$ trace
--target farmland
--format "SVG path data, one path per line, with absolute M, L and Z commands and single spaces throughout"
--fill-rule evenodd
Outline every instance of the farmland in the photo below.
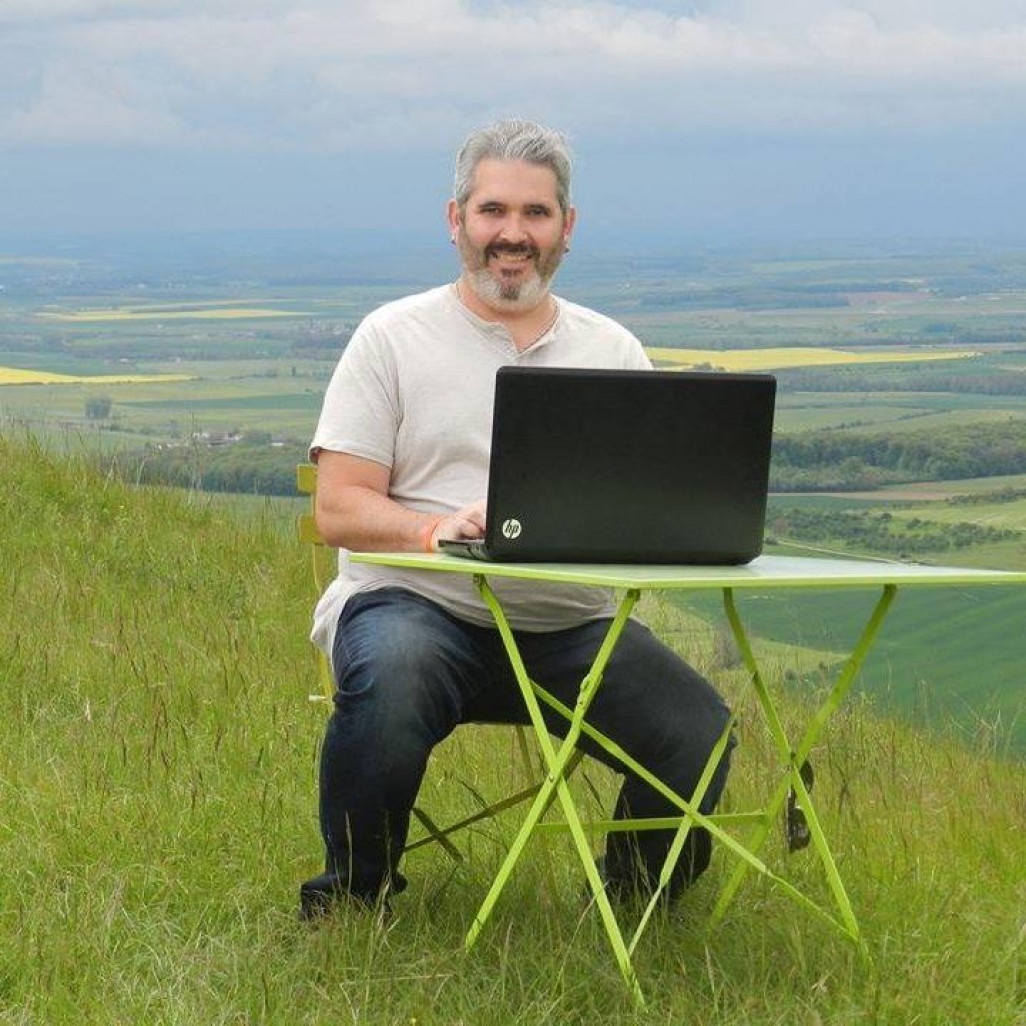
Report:
M 805 438 L 843 455 L 801 471 L 818 493 L 774 496 L 770 512 L 793 533 L 772 532 L 775 551 L 866 552 L 866 538 L 886 539 L 887 553 L 927 560 L 1026 569 L 1026 497 L 997 496 L 1026 482 L 1021 468 L 997 462 L 987 476 L 946 475 L 945 462 L 965 439 L 984 438 L 993 457 L 1026 450 L 1026 356 L 1026 254 L 1015 249 L 994 253 L 958 246 L 911 253 L 899 247 L 859 253 L 710 253 L 674 258 L 597 259 L 567 268 L 558 292 L 621 320 L 638 335 L 658 366 L 770 370 L 779 376 L 776 433 L 784 452 Z M 145 480 L 235 482 L 229 486 L 251 491 L 271 479 L 288 483 L 310 437 L 333 365 L 361 317 L 384 301 L 439 283 L 452 269 L 436 261 L 395 265 L 374 280 L 360 264 L 331 266 L 318 256 L 293 262 L 288 272 L 240 253 L 230 268 L 197 264 L 187 277 L 114 264 L 0 256 L 0 412 L 7 429 L 29 430 L 56 445 L 113 453 Z M 1026 717 L 1019 717 L 1013 646 L 1024 611 L 1014 597 L 987 593 L 903 596 L 865 677 L 866 687 L 907 711 L 956 717 L 966 730 L 1000 721 L 1009 744 L 1026 750 Z M 861 597 L 829 596 L 785 604 L 752 598 L 752 625 L 765 644 L 819 655 L 795 658 L 806 687 L 846 647 Z M 834 518 L 787 518 L 788 508 L 844 512 Z M 911 454 L 888 465 L 871 463 L 875 449 Z M 717 623 L 718 610 L 699 604 L 688 610 Z M 978 497 L 972 505 L 951 500 L 959 493 Z M 10 384 L 15 371 L 34 385 Z M 966 635 L 980 642 L 959 647 Z
M 310 316 L 305 312 L 256 307 L 238 307 L 224 306 L 216 302 L 184 306 L 159 305 L 138 307 L 124 307 L 109 309 L 86 309 L 61 312 L 39 311 L 38 317 L 60 322 L 79 323 L 98 323 L 153 320 L 159 321 L 178 320 L 249 320 L 280 317 L 293 317 Z
M 12 385 L 65 384 L 86 384 L 93 385 L 126 384 L 175 383 L 190 380 L 189 375 L 173 374 L 127 374 L 123 375 L 105 374 L 84 376 L 0 366 L 0 386 Z
M 780 375 L 777 433 L 899 434 L 946 431 L 1022 417 L 1026 407 L 1026 261 L 1018 250 L 982 254 L 971 246 L 912 254 L 881 248 L 840 253 L 746 252 L 622 259 L 607 255 L 567 268 L 560 292 L 618 318 L 637 333 L 659 366 L 772 370 Z M 198 434 L 237 435 L 252 431 L 297 444 L 309 438 L 332 366 L 362 315 L 386 300 L 439 282 L 437 261 L 411 260 L 374 279 L 314 253 L 291 264 L 285 279 L 281 264 L 238 252 L 233 263 L 204 265 L 198 251 L 190 254 L 190 274 L 183 277 L 171 256 L 155 259 L 152 274 L 138 255 L 102 258 L 0 254 L 0 416 L 52 435 L 81 433 L 103 448 L 179 443 Z M 86 405 L 97 397 L 110 400 L 108 418 L 87 417 Z M 34 381 L 29 389 L 10 387 L 14 380 Z M 169 279 L 155 268 L 177 268 Z
M 719 350 L 712 352 L 706 349 L 647 347 L 648 354 L 657 367 L 705 368 L 739 372 L 748 371 L 768 371 L 786 368 L 865 364 L 921 363 L 926 361 L 961 359 L 981 355 L 977 352 L 956 350 L 934 351 L 924 347 L 899 352 L 896 348 L 880 351 L 857 351 L 809 346 Z
M 833 381 L 843 367 L 874 378 L 903 367 L 919 385 L 936 373 L 955 374 L 966 387 L 995 375 L 1016 380 L 1026 355 L 1022 329 L 1026 288 L 1008 289 L 1020 266 L 1011 256 L 997 271 L 993 290 L 972 255 L 884 256 L 795 260 L 752 255 L 707 258 L 684 273 L 672 262 L 596 263 L 569 271 L 562 293 L 615 316 L 637 332 L 658 365 L 769 369 L 782 373 L 778 430 L 904 431 L 917 424 L 934 428 L 1022 413 L 1020 396 L 970 395 L 946 387 L 915 393 L 872 390 L 837 392 L 787 385 L 786 373 L 816 371 Z M 198 431 L 229 433 L 254 429 L 297 440 L 308 438 L 331 367 L 362 314 L 390 298 L 438 282 L 436 269 L 406 268 L 394 284 L 350 283 L 321 288 L 298 281 L 273 285 L 233 281 L 217 294 L 218 274 L 201 270 L 190 285 L 148 284 L 145 301 L 91 277 L 86 262 L 76 266 L 82 279 L 53 287 L 46 276 L 70 271 L 65 263 L 18 262 L 8 255 L 6 267 L 19 269 L 24 287 L 7 291 L 0 305 L 0 364 L 9 378 L 15 370 L 90 379 L 21 393 L 0 385 L 0 415 L 63 431 L 86 430 L 106 447 L 140 439 L 173 441 Z M 112 417 L 102 424 L 90 423 L 83 413 L 88 396 L 113 386 L 112 376 L 124 382 L 111 389 Z

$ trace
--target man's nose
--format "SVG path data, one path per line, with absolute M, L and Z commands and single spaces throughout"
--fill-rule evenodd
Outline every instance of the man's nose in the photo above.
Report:
M 507 215 L 502 224 L 499 237 L 504 241 L 515 243 L 520 243 L 527 239 L 527 234 L 524 219 L 517 213 L 511 213 Z

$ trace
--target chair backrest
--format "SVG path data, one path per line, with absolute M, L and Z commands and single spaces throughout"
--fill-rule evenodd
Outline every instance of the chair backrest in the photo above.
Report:
M 326 566 L 326 560 L 321 558 L 327 547 L 326 543 L 318 531 L 315 514 L 318 477 L 318 470 L 315 464 L 304 463 L 297 465 L 297 488 L 300 493 L 309 495 L 309 510 L 299 515 L 296 520 L 297 538 L 301 543 L 312 545 L 312 563 L 314 578 L 319 593 L 323 592 L 328 582 L 328 572 Z
M 309 463 L 298 464 L 296 470 L 298 492 L 310 496 L 310 508 L 308 512 L 299 515 L 297 519 L 297 535 L 300 542 L 315 545 L 325 544 L 317 529 L 315 517 L 315 509 L 318 474 L 317 466 Z
M 298 541 L 311 546 L 313 576 L 318 596 L 323 593 L 327 583 L 327 575 L 322 557 L 327 547 L 317 528 L 315 515 L 318 474 L 316 464 L 298 464 L 297 469 L 297 488 L 300 493 L 308 495 L 310 503 L 308 512 L 298 515 L 296 524 Z M 327 658 L 322 654 L 319 664 L 321 688 L 321 693 L 309 696 L 310 701 L 331 703 L 334 690 L 334 681 Z

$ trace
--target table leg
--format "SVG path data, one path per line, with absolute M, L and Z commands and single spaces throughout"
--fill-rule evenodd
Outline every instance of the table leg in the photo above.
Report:
M 673 871 L 679 859 L 688 835 L 695 822 L 693 818 L 686 816 L 678 827 L 661 869 L 657 886 L 651 896 L 635 929 L 628 947 L 629 953 L 633 953 L 663 893 L 670 883 Z M 695 807 L 700 807 L 717 769 L 727 749 L 736 718 L 732 713 L 724 730 L 710 754 L 706 766 L 690 799 L 690 803 Z
M 704 828 L 726 849 L 759 873 L 769 879 L 795 901 L 843 933 L 845 928 L 815 903 L 787 881 L 775 873 L 720 825 L 762 823 L 765 819 L 764 813 L 705 814 L 700 812 L 694 802 L 683 798 L 615 743 L 611 741 L 585 721 L 580 732 L 606 751 L 627 770 L 633 772 L 681 812 L 682 816 L 652 820 L 622 820 L 598 825 L 604 830 L 617 829 L 674 829 L 684 826 L 687 821 Z M 540 686 L 534 685 L 539 699 L 569 720 L 573 712 Z M 712 772 L 711 760 L 729 735 L 726 730 L 714 748 L 707 771 Z M 549 824 L 539 824 L 537 829 L 543 829 Z
M 762 822 L 757 828 L 747 847 L 756 858 L 766 842 L 773 823 L 782 810 L 791 788 L 807 820 L 812 841 L 819 855 L 833 896 L 844 925 L 843 932 L 862 947 L 859 927 L 807 787 L 800 771 L 824 727 L 845 698 L 873 642 L 896 593 L 896 585 L 886 585 L 883 590 L 857 643 L 827 697 L 810 721 L 796 747 L 790 745 L 772 698 L 766 686 L 735 605 L 732 589 L 723 589 L 725 612 L 747 668 L 775 747 L 789 769 L 772 793 Z M 721 920 L 750 867 L 748 861 L 740 861 L 737 865 L 720 894 L 712 914 L 710 927 Z
M 465 943 L 468 950 L 473 946 L 537 824 L 556 793 L 622 975 L 637 1005 L 644 1008 L 644 998 L 624 940 L 604 887 L 584 829 L 564 777 L 565 772 L 583 728 L 585 715 L 600 684 L 606 666 L 639 595 L 637 590 L 626 591 L 592 665 L 582 682 L 567 732 L 558 751 L 554 748 L 530 679 L 506 617 L 485 578 L 475 574 L 475 583 L 494 617 L 520 688 L 548 770 L 547 775 L 469 930 Z

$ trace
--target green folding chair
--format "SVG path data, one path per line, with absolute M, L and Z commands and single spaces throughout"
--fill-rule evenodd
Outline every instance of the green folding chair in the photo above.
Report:
M 472 814 L 444 827 L 438 826 L 432 817 L 419 806 L 413 806 L 412 815 L 423 828 L 424 834 L 409 841 L 404 849 L 406 853 L 436 842 L 456 861 L 463 862 L 463 854 L 450 839 L 452 835 L 533 799 L 541 789 L 545 780 L 540 757 L 533 759 L 526 727 L 514 726 L 520 769 L 519 775 L 525 786 L 500 800 L 486 804 Z M 317 484 L 317 467 L 312 464 L 298 464 L 297 469 L 297 488 L 300 493 L 309 496 L 310 507 L 308 512 L 300 514 L 297 519 L 297 534 L 299 541 L 311 547 L 312 572 L 318 596 L 323 593 L 335 568 L 334 551 L 327 546 L 317 528 L 315 516 Z M 308 696 L 310 702 L 330 710 L 335 692 L 335 683 L 329 659 L 318 649 L 319 691 Z M 569 776 L 577 767 L 584 753 L 574 752 L 565 776 Z M 467 784 L 468 791 L 477 797 L 478 789 Z M 487 725 L 486 721 L 474 721 L 466 725 Z

